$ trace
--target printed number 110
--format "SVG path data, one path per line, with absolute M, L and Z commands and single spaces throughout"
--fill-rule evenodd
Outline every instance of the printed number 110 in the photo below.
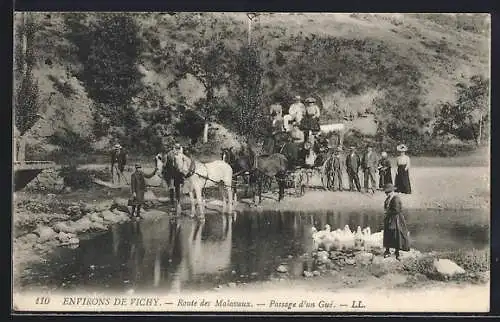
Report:
M 50 298 L 48 297 L 37 297 L 35 303 L 36 304 L 49 304 L 50 302 Z

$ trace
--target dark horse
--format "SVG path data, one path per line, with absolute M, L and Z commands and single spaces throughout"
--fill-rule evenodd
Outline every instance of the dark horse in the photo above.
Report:
M 237 157 L 230 147 L 229 149 L 222 149 L 221 159 L 230 164 L 233 169 L 235 179 L 241 176 L 244 178 L 244 182 L 247 183 L 251 190 L 254 203 L 256 195 L 257 193 L 259 197 L 259 204 L 262 200 L 262 193 L 264 182 L 272 180 L 273 176 L 277 180 L 279 188 L 279 194 L 278 201 L 281 201 L 284 197 L 285 179 L 287 168 L 287 160 L 284 155 L 276 153 L 269 155 L 252 156 L 251 153 L 241 153 Z
M 164 179 L 168 186 L 170 199 L 173 205 L 175 205 L 178 209 L 180 208 L 181 192 L 181 186 L 184 182 L 184 176 L 176 169 L 173 157 L 173 151 L 170 151 L 163 155 L 159 153 L 155 158 L 156 166 L 161 173 L 161 177 Z

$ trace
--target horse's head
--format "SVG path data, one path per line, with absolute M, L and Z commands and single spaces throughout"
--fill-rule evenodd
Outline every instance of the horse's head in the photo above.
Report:
M 185 174 L 189 173 L 191 165 L 191 159 L 187 156 L 184 154 L 180 152 L 173 154 L 173 161 L 175 168 L 181 173 L 185 175 Z

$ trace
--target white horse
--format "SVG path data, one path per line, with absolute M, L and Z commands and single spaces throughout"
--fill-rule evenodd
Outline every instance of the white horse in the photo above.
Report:
M 232 183 L 233 171 L 230 165 L 224 161 L 218 160 L 206 163 L 203 163 L 190 158 L 181 152 L 177 152 L 174 157 L 174 162 L 176 167 L 184 176 L 184 186 L 188 189 L 191 204 L 192 216 L 195 216 L 195 197 L 196 197 L 201 217 L 204 217 L 204 205 L 202 192 L 204 188 L 218 185 L 222 194 L 223 208 L 224 213 L 227 204 L 229 213 L 232 213 L 233 206 L 232 193 Z M 223 192 L 226 191 L 227 195 Z

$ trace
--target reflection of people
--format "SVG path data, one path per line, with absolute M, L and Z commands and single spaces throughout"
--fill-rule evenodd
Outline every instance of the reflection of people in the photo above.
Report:
M 377 155 L 373 152 L 371 147 L 369 145 L 366 152 L 363 157 L 362 163 L 362 167 L 364 172 L 364 185 L 367 193 L 371 188 L 373 194 L 376 184 L 375 175 L 378 164 L 378 159 Z
M 410 251 L 409 238 L 409 234 L 404 217 L 402 214 L 402 203 L 400 198 L 396 194 L 394 185 L 390 183 L 385 186 L 384 190 L 387 195 L 387 197 L 384 203 L 384 207 L 385 215 L 384 220 L 383 243 L 383 247 L 385 248 L 384 257 L 390 256 L 390 248 L 394 248 L 396 259 L 399 259 L 400 254 L 399 250 Z
M 382 191 L 384 187 L 387 183 L 392 183 L 391 163 L 388 157 L 387 152 L 385 152 L 385 151 L 381 153 L 381 159 L 380 159 L 378 168 L 379 170 L 379 187 Z
M 397 146 L 397 150 L 400 154 L 397 159 L 397 173 L 395 179 L 395 184 L 397 193 L 398 192 L 407 194 L 411 194 L 411 186 L 409 177 L 410 159 L 405 153 L 408 149 L 406 145 L 402 144 Z
M 142 170 L 141 164 L 136 164 L 135 167 L 136 171 L 131 175 L 131 188 L 132 198 L 131 203 L 132 209 L 131 213 L 132 217 L 140 218 L 140 211 L 141 207 L 144 203 L 145 199 L 144 198 L 146 187 L 145 178 L 152 178 L 156 174 L 157 168 L 154 169 L 153 173 L 149 174 L 145 174 Z
M 354 192 L 354 185 L 360 193 L 361 189 L 358 173 L 361 162 L 360 163 L 360 158 L 356 152 L 354 145 L 353 147 L 352 145 L 350 154 L 346 157 L 346 165 L 347 173 L 349 178 L 349 182 L 350 190 Z
M 114 173 L 116 170 L 116 174 L 118 178 L 118 183 L 120 183 L 123 176 L 124 169 L 126 164 L 126 153 L 120 144 L 116 144 L 111 154 L 111 170 L 112 180 L 113 184 L 115 182 L 115 178 Z

